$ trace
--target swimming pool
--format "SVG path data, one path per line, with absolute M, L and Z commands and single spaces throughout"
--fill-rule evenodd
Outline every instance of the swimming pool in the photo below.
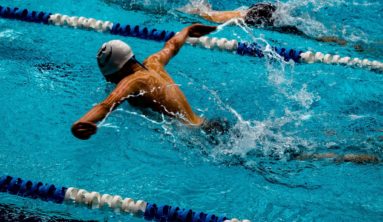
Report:
M 113 87 L 105 82 L 97 67 L 95 55 L 102 42 L 117 38 L 129 42 L 140 60 L 160 49 L 163 43 L 77 30 L 0 19 L 0 72 L 3 92 L 0 97 L 2 102 L 0 169 L 2 173 L 64 185 L 69 185 L 151 201 L 258 221 L 327 220 L 381 221 L 383 217 L 382 178 L 383 172 L 381 164 L 374 165 L 338 164 L 331 161 L 298 161 L 290 159 L 290 154 L 301 151 L 308 152 L 365 153 L 377 155 L 382 159 L 383 135 L 383 113 L 382 74 L 368 70 L 320 64 L 285 66 L 283 71 L 280 62 L 267 63 L 267 60 L 185 46 L 166 69 L 181 87 L 195 111 L 206 118 L 227 117 L 233 125 L 233 134 L 218 138 L 214 146 L 201 132 L 186 128 L 169 119 L 124 104 L 103 123 L 97 135 L 87 141 L 79 141 L 70 134 L 70 126 L 93 105 L 106 97 Z M 315 34 L 327 33 L 339 35 L 351 42 L 345 47 L 318 42 L 300 37 L 261 30 L 253 30 L 255 37 L 261 35 L 272 45 L 307 49 L 382 61 L 382 46 L 381 1 L 319 1 L 307 4 L 302 1 L 291 1 L 287 4 L 298 7 L 292 14 L 301 12 L 303 21 L 300 25 Z M 9 5 L 73 15 L 78 15 L 178 31 L 191 22 L 204 22 L 192 16 L 187 16 L 172 9 L 185 5 L 187 1 L 149 1 L 124 4 L 119 1 L 88 0 L 79 2 L 73 1 L 0 1 L 0 5 Z M 62 206 L 0 194 L 2 203 L 44 212 L 49 215 L 87 220 L 143 220 L 106 211 L 93 211 L 72 206 Z M 251 37 L 238 27 L 226 27 L 214 36 L 251 41 Z M 230 9 L 252 4 L 245 1 L 210 1 L 216 9 Z M 363 52 L 354 51 L 353 44 L 361 44 L 367 49 Z

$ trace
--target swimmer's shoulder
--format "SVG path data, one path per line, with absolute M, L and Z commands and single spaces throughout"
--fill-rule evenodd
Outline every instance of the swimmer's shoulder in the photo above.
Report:
M 166 73 L 164 65 L 159 61 L 159 56 L 155 55 L 153 55 L 149 57 L 143 62 L 143 65 L 147 68 L 149 72 L 153 71 L 159 74 Z
M 160 56 L 155 54 L 145 59 L 145 61 L 143 63 L 146 68 L 148 69 L 147 72 L 152 74 L 155 73 L 154 77 L 164 80 L 169 83 L 174 83 L 174 81 L 173 80 L 165 69 L 165 65 L 163 65 L 160 61 Z
M 156 66 L 161 65 L 160 61 L 158 60 L 160 60 L 160 56 L 155 54 L 153 55 L 152 55 L 145 59 L 143 63 L 146 66 L 154 66 L 152 65 Z

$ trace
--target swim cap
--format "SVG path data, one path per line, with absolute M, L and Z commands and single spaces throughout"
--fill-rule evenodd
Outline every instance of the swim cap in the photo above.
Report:
M 97 53 L 97 57 L 98 65 L 101 71 L 104 76 L 108 76 L 120 70 L 126 63 L 127 62 L 134 57 L 134 53 L 129 45 L 119 40 L 113 40 L 106 43 L 104 43 Z

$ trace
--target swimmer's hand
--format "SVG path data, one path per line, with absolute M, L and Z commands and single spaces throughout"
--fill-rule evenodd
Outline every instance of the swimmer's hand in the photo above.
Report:
M 88 139 L 94 134 L 97 132 L 97 125 L 92 122 L 77 122 L 72 126 L 71 130 L 73 135 L 78 138 L 83 140 L 87 140 Z
M 200 24 L 195 24 L 186 28 L 188 31 L 188 36 L 191 37 L 195 37 L 197 38 L 208 34 L 216 30 L 218 28 L 215 26 L 208 26 Z

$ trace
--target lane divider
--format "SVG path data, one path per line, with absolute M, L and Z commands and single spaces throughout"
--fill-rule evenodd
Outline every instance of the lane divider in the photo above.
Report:
M 167 221 L 172 222 L 251 222 L 248 220 L 243 220 L 241 221 L 235 218 L 229 219 L 224 216 L 217 216 L 213 214 L 208 214 L 201 212 L 196 212 L 189 209 L 182 209 L 178 207 L 174 207 L 167 205 L 158 206 L 157 204 L 149 203 L 142 200 L 135 201 L 130 198 L 123 198 L 117 195 L 103 194 L 96 192 L 90 192 L 86 190 L 72 187 L 68 188 L 51 184 L 45 184 L 41 182 L 35 182 L 6 175 L 0 178 L 0 192 L 5 192 L 13 195 L 17 195 L 26 198 L 39 199 L 43 201 L 52 202 L 59 204 L 75 204 L 79 206 L 85 206 L 92 209 L 110 209 L 116 212 L 133 214 L 138 217 L 142 217 L 147 220 L 151 221 L 153 220 L 163 222 Z
M 144 39 L 160 41 L 166 41 L 173 37 L 176 33 L 171 31 L 152 29 L 145 27 L 126 25 L 84 17 L 70 16 L 57 13 L 53 14 L 51 13 L 31 11 L 27 9 L 13 8 L 0 6 L 0 17 L 4 18 L 44 24 L 51 24 L 59 26 L 64 26 L 81 29 L 90 30 L 117 35 L 133 37 Z M 335 64 L 359 68 L 364 68 L 381 72 L 383 71 L 383 63 L 378 61 L 371 61 L 367 59 L 363 59 L 346 57 L 342 57 L 338 55 L 326 54 L 319 52 L 314 53 L 309 51 L 305 52 L 301 50 L 289 49 L 281 47 L 273 47 L 273 50 L 278 54 L 286 61 L 292 60 L 297 63 L 316 63 Z M 258 57 L 264 57 L 264 53 L 261 46 L 255 43 L 239 42 L 236 40 L 229 40 L 225 38 L 216 38 L 202 37 L 200 38 L 189 38 L 187 42 L 192 45 L 210 49 L 217 49 L 221 51 L 235 52 L 237 54 Z

